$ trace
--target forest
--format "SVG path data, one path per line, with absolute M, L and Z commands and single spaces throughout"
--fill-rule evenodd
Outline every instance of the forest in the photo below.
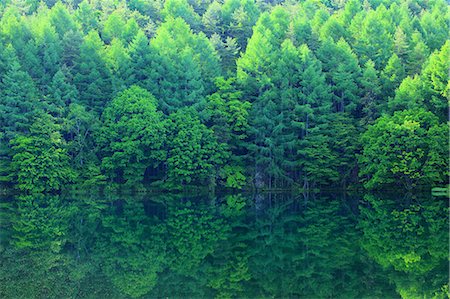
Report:
M 0 181 L 3 186 L 26 192 L 58 192 L 72 186 L 100 186 L 109 184 L 134 188 L 145 186 L 173 190 L 190 186 L 233 189 L 346 188 L 359 185 L 369 189 L 430 187 L 448 183 L 449 77 L 450 45 L 449 40 L 449 4 L 444 0 L 213 0 L 67 0 L 63 1 L 7 0 L 0 3 Z

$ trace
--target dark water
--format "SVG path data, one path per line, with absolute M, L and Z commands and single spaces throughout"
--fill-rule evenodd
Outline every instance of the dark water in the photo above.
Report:
M 3 199 L 1 205 L 1 235 L 0 298 L 260 298 L 448 298 L 448 198 L 425 195 L 407 196 L 401 194 L 388 196 L 329 194 L 269 194 L 251 195 L 243 194 L 196 197 L 181 195 L 26 196 Z

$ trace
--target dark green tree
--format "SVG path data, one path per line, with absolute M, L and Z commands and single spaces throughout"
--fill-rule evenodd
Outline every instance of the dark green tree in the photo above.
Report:
M 9 140 L 17 133 L 25 133 L 28 131 L 32 121 L 32 117 L 41 105 L 35 85 L 28 73 L 23 70 L 21 66 L 14 50 L 10 44 L 3 53 L 3 58 L 7 65 L 6 69 L 1 81 L 0 114 L 0 124 L 1 130 L 4 135 L 3 137 Z
M 102 109 L 110 99 L 111 93 L 111 75 L 109 70 L 106 66 L 104 45 L 99 37 L 97 32 L 91 30 L 88 35 L 85 37 L 80 49 L 80 55 L 75 66 L 75 71 L 74 82 L 79 92 L 79 97 L 80 103 L 84 104 L 89 110 L 93 110 L 100 114 Z

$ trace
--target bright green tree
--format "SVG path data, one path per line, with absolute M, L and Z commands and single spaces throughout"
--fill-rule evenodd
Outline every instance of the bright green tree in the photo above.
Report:
M 422 109 L 408 110 L 397 112 L 392 116 L 382 116 L 363 134 L 361 140 L 363 147 L 362 153 L 359 158 L 360 174 L 365 186 L 370 189 L 376 189 L 384 186 L 395 185 L 409 189 L 418 186 L 444 182 L 448 174 L 448 157 L 446 149 L 442 145 L 448 143 L 448 126 L 444 124 L 440 125 L 436 116 Z
M 106 66 L 105 59 L 105 52 L 104 45 L 96 31 L 90 31 L 88 35 L 85 37 L 80 49 L 80 55 L 76 63 L 75 69 L 76 73 L 74 78 L 74 82 L 79 92 L 79 101 L 89 109 L 93 110 L 99 113 L 110 99 L 111 91 L 111 75 L 109 70 Z
M 359 97 L 358 81 L 361 76 L 361 70 L 358 63 L 358 59 L 347 42 L 342 39 L 335 43 L 330 40 L 325 41 L 318 50 L 317 54 L 318 58 L 322 61 L 324 70 L 327 74 L 327 81 L 331 86 L 333 94 L 333 110 L 337 112 L 353 112 L 356 108 L 356 103 Z
M 32 117 L 41 105 L 35 85 L 28 73 L 23 70 L 21 66 L 14 50 L 10 44 L 6 48 L 3 54 L 3 58 L 6 62 L 7 66 L 1 82 L 0 113 L 0 124 L 1 130 L 5 137 L 9 138 L 13 137 L 15 133 L 23 133 L 27 132 L 32 121 Z
M 161 113 L 157 111 L 156 104 L 156 99 L 147 91 L 137 86 L 133 86 L 118 95 L 105 109 L 102 115 L 102 128 L 98 139 L 102 147 L 102 166 L 106 171 L 110 179 L 120 182 L 125 182 L 129 184 L 137 183 L 143 181 L 145 172 L 147 168 L 156 168 L 165 158 L 165 151 L 162 149 L 165 141 L 165 128 Z
M 146 88 L 154 94 L 160 101 L 159 105 L 165 113 L 169 113 L 181 107 L 196 105 L 203 101 L 205 95 L 214 90 L 214 78 L 218 76 L 221 72 L 217 55 L 212 45 L 203 33 L 198 34 L 194 34 L 186 23 L 180 18 L 175 19 L 169 18 L 166 22 L 161 25 L 158 30 L 156 36 L 151 42 L 151 46 L 160 57 L 152 63 L 153 72 L 146 83 Z
M 199 15 L 194 11 L 194 9 L 187 0 L 164 0 L 164 6 L 161 11 L 161 15 L 165 21 L 171 18 L 182 18 L 193 30 L 198 31 L 200 27 L 201 20 Z
M 169 183 L 185 185 L 190 184 L 196 184 L 205 185 L 214 184 L 218 175 L 217 167 L 223 163 L 226 157 L 225 144 L 220 143 L 216 138 L 213 131 L 200 122 L 193 109 L 185 108 L 171 114 L 167 126 L 168 135 L 167 140 L 168 151 L 167 162 L 167 175 Z
M 51 192 L 60 190 L 74 179 L 74 173 L 69 164 L 69 157 L 65 148 L 65 144 L 60 132 L 61 128 L 49 114 L 41 114 L 35 120 L 30 129 L 30 133 L 26 135 L 18 135 L 11 141 L 13 158 L 11 166 L 14 172 L 14 180 L 20 190 L 28 192 Z

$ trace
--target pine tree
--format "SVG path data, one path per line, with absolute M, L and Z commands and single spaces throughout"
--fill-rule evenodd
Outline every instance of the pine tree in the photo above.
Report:
M 11 138 L 17 133 L 24 133 L 28 132 L 31 123 L 32 115 L 40 108 L 40 103 L 37 90 L 31 77 L 22 69 L 14 50 L 10 44 L 5 50 L 3 55 L 8 67 L 2 79 L 1 86 L 0 109 L 0 126 L 5 138 Z
M 395 90 L 400 84 L 406 75 L 404 65 L 396 54 L 394 53 L 389 60 L 386 66 L 382 72 L 381 76 L 383 87 L 383 94 L 385 97 L 389 97 L 393 96 Z
M 192 33 L 188 25 L 181 18 L 170 19 L 161 25 L 156 36 L 151 42 L 151 47 L 158 56 L 153 60 L 151 78 L 147 79 L 146 86 L 161 102 L 161 107 L 165 113 L 169 113 L 181 107 L 197 104 L 204 100 L 205 95 L 213 91 L 214 87 L 213 81 L 221 72 L 217 55 L 207 38 L 202 34 L 197 35 Z
M 77 10 L 76 13 L 76 18 L 81 25 L 82 29 L 85 34 L 89 33 L 93 29 L 97 28 L 99 20 L 94 9 L 91 5 L 88 0 L 83 0 L 79 5 Z
M 47 24 L 43 27 L 42 37 L 36 37 L 37 55 L 38 59 L 37 61 L 39 65 L 33 65 L 33 71 L 40 69 L 39 73 L 36 73 L 34 78 L 37 83 L 39 89 L 43 94 L 47 94 L 47 88 L 48 82 L 50 82 L 57 71 L 60 64 L 60 61 L 63 48 L 59 41 L 59 37 L 54 28 Z
M 153 70 L 149 66 L 152 62 L 156 55 L 153 55 L 152 48 L 150 48 L 148 39 L 143 31 L 139 31 L 135 36 L 132 41 L 129 45 L 127 50 L 130 57 L 130 68 L 131 68 L 129 77 L 127 79 L 127 85 L 131 86 L 134 84 L 141 85 L 150 77 Z
M 69 11 L 65 5 L 58 1 L 52 8 L 50 12 L 50 23 L 55 29 L 60 39 L 69 31 L 77 31 L 77 25 L 73 16 Z
M 380 114 L 385 111 L 385 107 L 382 107 L 387 104 L 382 102 L 381 84 L 378 72 L 375 69 L 375 65 L 370 59 L 366 64 L 363 71 L 363 75 L 361 81 L 361 85 L 363 88 L 363 98 L 361 99 L 362 103 L 362 109 L 364 116 L 364 123 L 371 123 L 380 116 Z
M 112 75 L 112 90 L 114 95 L 126 88 L 126 83 L 129 79 L 130 74 L 132 73 L 130 57 L 125 48 L 121 40 L 115 38 L 112 41 L 106 52 L 106 61 Z
M 85 105 L 88 109 L 93 110 L 99 113 L 111 98 L 111 75 L 109 70 L 106 66 L 105 59 L 105 51 L 104 46 L 98 35 L 95 31 L 91 31 L 85 38 L 82 45 L 81 45 L 79 58 L 75 66 L 75 71 L 74 82 L 79 93 L 79 99 L 81 103 Z
M 423 65 L 430 53 L 429 49 L 423 40 L 420 33 L 416 31 L 412 35 L 411 47 L 410 51 L 409 56 L 406 62 L 406 67 L 408 75 L 414 75 L 419 73 Z
M 187 0 L 164 0 L 164 6 L 161 11 L 161 15 L 165 21 L 170 20 L 168 19 L 182 18 L 193 30 L 197 32 L 200 30 L 201 18 L 194 10 Z
M 408 40 L 406 35 L 403 30 L 399 27 L 397 27 L 394 37 L 394 51 L 395 53 L 401 60 L 404 64 L 406 62 L 410 52 Z
M 432 112 L 442 120 L 448 119 L 449 113 L 450 90 L 449 73 L 450 49 L 450 41 L 447 41 L 439 51 L 435 51 L 429 58 L 423 69 L 421 76 L 424 90 L 424 98 L 426 104 Z
M 124 31 L 126 23 L 120 11 L 117 10 L 110 14 L 104 24 L 102 34 L 102 39 L 106 42 L 104 43 L 110 44 L 113 39 L 117 39 L 121 40 L 122 39 L 124 35 Z
M 48 92 L 46 99 L 47 109 L 54 117 L 62 117 L 66 116 L 69 105 L 78 101 L 78 92 L 74 85 L 70 83 L 67 77 L 66 73 L 68 72 L 66 68 L 63 68 L 56 73 L 53 77 L 51 84 L 49 85 Z
M 389 57 L 393 47 L 393 38 L 390 29 L 391 25 L 386 17 L 387 11 L 384 5 L 380 5 L 375 11 L 369 11 L 365 17 L 361 28 L 356 28 L 358 35 L 353 37 L 358 41 L 355 46 L 355 50 L 361 58 L 364 63 L 370 59 L 374 62 L 377 69 L 382 68 L 386 63 Z
M 62 46 L 61 61 L 60 59 L 61 65 L 66 66 L 72 80 L 74 76 L 74 69 L 75 65 L 79 59 L 80 53 L 80 48 L 83 41 L 83 37 L 79 31 L 67 31 L 62 38 L 61 45 Z
M 356 102 L 359 96 L 359 92 L 357 82 L 361 75 L 361 71 L 359 66 L 357 57 L 352 51 L 348 43 L 341 39 L 338 43 L 335 43 L 330 40 L 325 41 L 322 45 L 317 54 L 319 59 L 323 62 L 324 70 L 327 74 L 327 82 L 332 86 L 334 111 L 339 112 L 353 112 L 356 107 Z

